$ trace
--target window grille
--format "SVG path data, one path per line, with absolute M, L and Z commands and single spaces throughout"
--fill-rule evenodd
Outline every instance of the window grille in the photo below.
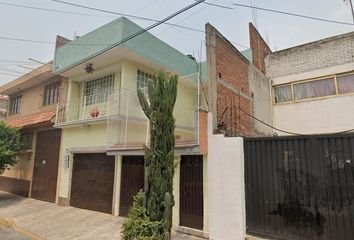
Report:
M 84 86 L 84 92 L 86 100 L 86 106 L 92 105 L 94 104 L 108 101 L 108 97 L 113 93 L 114 89 L 114 76 L 115 75 L 111 74 L 86 82 Z
M 137 88 L 143 89 L 147 88 L 148 82 L 148 81 L 152 79 L 152 75 L 144 72 L 140 70 L 138 70 L 137 73 Z
M 53 104 L 58 103 L 59 99 L 60 99 L 61 89 L 61 82 L 59 81 L 45 86 L 44 90 L 43 101 L 43 106 L 45 106 Z
M 33 146 L 33 133 L 31 132 L 29 133 L 25 133 L 21 134 L 21 140 L 23 144 L 23 149 L 27 150 L 31 150 Z
M 12 115 L 18 114 L 20 113 L 20 109 L 22 96 L 18 96 L 14 98 L 11 98 L 10 103 L 10 110 L 9 114 Z

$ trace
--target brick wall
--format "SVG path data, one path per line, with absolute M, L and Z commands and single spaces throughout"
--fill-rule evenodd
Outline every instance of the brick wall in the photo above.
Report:
M 273 78 L 281 77 L 325 68 L 349 63 L 354 61 L 354 32 L 341 35 L 306 44 L 291 48 L 272 53 L 266 57 L 266 72 L 268 77 Z
M 227 132 L 227 135 L 240 135 L 248 136 L 253 134 L 252 119 L 241 111 L 240 108 L 248 112 L 252 112 L 249 95 L 248 72 L 248 68 L 249 62 L 238 50 L 211 25 L 207 23 L 206 27 L 207 37 L 208 72 L 210 84 L 209 94 L 215 99 L 213 113 L 217 117 L 212 120 L 216 122 L 220 129 Z M 216 92 L 212 92 L 214 88 Z M 214 129 L 217 128 L 214 124 Z
M 252 50 L 252 59 L 253 65 L 258 68 L 261 72 L 265 73 L 266 69 L 265 64 L 265 57 L 272 52 L 268 45 L 267 44 L 257 30 L 252 24 L 253 23 L 249 23 L 249 28 L 250 46 Z

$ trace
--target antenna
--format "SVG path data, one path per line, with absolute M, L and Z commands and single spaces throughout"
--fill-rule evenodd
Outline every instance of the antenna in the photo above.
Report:
M 253 24 L 256 28 L 258 31 L 258 13 L 256 8 L 252 8 L 251 7 L 252 18 L 252 22 Z M 256 6 L 253 1 L 254 0 L 250 0 L 250 5 L 253 7 L 255 7 Z

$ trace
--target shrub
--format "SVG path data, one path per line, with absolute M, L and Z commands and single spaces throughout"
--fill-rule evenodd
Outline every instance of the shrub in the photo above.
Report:
M 23 144 L 22 144 L 19 131 L 17 128 L 13 128 L 8 126 L 3 122 L 0 121 L 0 174 L 1 174 L 8 168 L 17 164 L 16 157 L 18 153 L 21 149 Z
M 143 203 L 144 195 L 140 190 L 134 198 L 133 205 L 129 211 L 128 217 L 125 221 L 122 226 L 122 230 L 121 235 L 123 240 L 162 240 L 164 239 L 163 235 L 159 234 L 162 228 L 162 224 L 157 221 L 151 221 L 147 213 L 146 208 L 143 207 Z

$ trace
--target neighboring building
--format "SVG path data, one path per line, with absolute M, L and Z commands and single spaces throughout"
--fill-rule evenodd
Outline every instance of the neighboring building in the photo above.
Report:
M 62 130 L 62 143 L 59 174 L 60 184 L 58 203 L 117 215 L 126 216 L 132 201 L 132 195 L 142 188 L 144 183 L 144 154 L 143 145 L 149 144 L 149 134 L 148 121 L 141 109 L 137 95 L 137 88 L 145 89 L 152 76 L 160 70 L 179 75 L 178 95 L 174 114 L 176 118 L 176 164 L 174 184 L 175 207 L 173 213 L 173 223 L 174 227 L 183 226 L 208 232 L 207 210 L 206 172 L 207 162 L 206 125 L 205 100 L 202 94 L 195 60 L 181 53 L 147 32 L 121 44 L 122 39 L 143 29 L 123 16 L 57 49 L 54 64 L 54 72 L 69 79 L 66 102 L 58 105 L 55 127 Z
M 213 116 L 213 125 L 214 131 L 223 133 L 227 136 L 263 136 L 272 134 L 272 129 L 256 120 L 256 118 L 271 124 L 272 120 L 270 81 L 265 75 L 265 64 L 264 59 L 266 54 L 272 52 L 254 26 L 249 23 L 250 41 L 250 49 L 240 51 L 210 24 L 206 24 L 206 39 L 209 94 L 209 109 Z
M 0 86 L 0 94 L 4 94 L 9 96 L 8 112 L 6 119 L 6 123 L 11 126 L 20 128 L 21 137 L 24 143 L 24 147 L 19 156 L 17 165 L 6 170 L 4 174 L 0 176 L 0 190 L 6 191 L 29 197 L 51 202 L 56 202 L 59 153 L 61 138 L 61 130 L 53 128 L 54 121 L 57 103 L 61 102 L 66 96 L 65 92 L 67 83 L 63 78 L 53 73 L 51 65 L 47 64 L 40 67 L 6 84 Z
M 354 32 L 352 32 L 305 44 L 287 49 L 271 53 L 266 58 L 266 74 L 271 80 L 273 88 L 273 125 L 280 129 L 295 133 L 306 134 L 317 134 L 339 132 L 349 130 L 354 128 L 354 112 L 352 107 L 354 100 Z M 279 134 L 285 134 L 279 131 L 275 131 Z
M 0 121 L 5 119 L 7 111 L 7 107 L 8 101 L 9 100 L 7 96 L 3 95 L 0 95 Z

